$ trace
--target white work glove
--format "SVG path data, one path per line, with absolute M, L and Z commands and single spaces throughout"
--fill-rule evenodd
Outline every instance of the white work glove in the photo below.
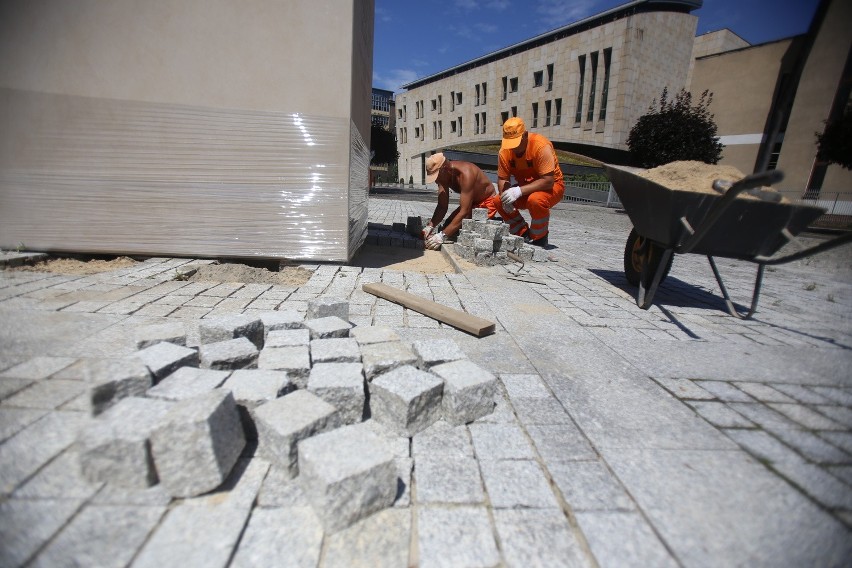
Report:
M 444 241 L 444 232 L 438 232 L 430 237 L 425 243 L 425 248 L 431 250 L 439 250 Z
M 428 239 L 433 233 L 435 231 L 435 227 L 431 225 L 428 225 L 422 229 L 422 237 L 424 241 Z
M 504 208 L 509 209 L 514 209 L 513 203 L 522 196 L 521 188 L 517 186 L 512 186 L 504 191 L 500 196 L 502 203 Z

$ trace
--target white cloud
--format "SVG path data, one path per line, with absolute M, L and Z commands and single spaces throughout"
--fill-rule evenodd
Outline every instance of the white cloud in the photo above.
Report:
M 412 82 L 420 76 L 416 71 L 408 69 L 393 69 L 384 75 L 374 72 L 373 75 L 373 86 L 393 91 L 397 93 L 402 91 L 402 85 Z
M 498 31 L 499 27 L 495 24 L 490 24 L 481 22 L 473 25 L 479 31 L 486 33 L 494 33 Z
M 376 6 L 375 9 L 375 16 L 376 20 L 384 23 L 391 22 L 393 19 L 389 11 L 386 9 Z
M 455 0 L 456 7 L 460 9 L 465 11 L 469 11 L 474 10 L 478 8 L 478 0 Z
M 540 21 L 542 21 L 547 29 L 551 29 L 571 23 L 589 16 L 597 12 L 596 5 L 599 3 L 594 0 L 540 0 L 536 11 L 540 16 Z
M 510 4 L 509 0 L 491 0 L 487 5 L 488 9 L 500 12 L 506 9 Z

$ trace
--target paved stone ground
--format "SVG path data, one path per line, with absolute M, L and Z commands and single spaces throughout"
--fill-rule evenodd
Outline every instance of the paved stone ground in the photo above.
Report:
M 553 214 L 550 239 L 555 262 L 528 264 L 524 273 L 544 280 L 540 285 L 505 278 L 514 267 L 477 268 L 459 261 L 460 273 L 436 275 L 332 265 L 310 265 L 313 275 L 303 287 L 199 283 L 173 280 L 176 269 L 191 259 L 152 258 L 133 268 L 92 276 L 67 276 L 28 272 L 0 271 L 0 565 L 373 566 L 760 566 L 847 565 L 852 557 L 852 315 L 852 249 L 767 270 L 759 311 L 751 322 L 727 316 L 707 261 L 699 255 L 679 255 L 651 310 L 638 310 L 622 272 L 623 246 L 631 223 L 622 212 L 562 204 Z M 124 356 L 134 351 L 134 330 L 143 324 L 182 321 L 197 329 L 199 319 L 225 313 L 294 309 L 305 313 L 309 299 L 325 294 L 348 298 L 351 323 L 389 325 L 405 340 L 452 338 L 473 361 L 499 376 L 502 390 L 495 413 L 466 426 L 451 427 L 442 422 L 398 446 L 398 460 L 415 464 L 404 495 L 391 507 L 335 534 L 326 534 L 295 484 L 260 458 L 243 459 L 221 489 L 197 499 L 171 499 L 158 487 L 134 492 L 86 482 L 78 471 L 75 437 L 89 419 L 80 400 L 84 386 L 69 371 L 80 358 Z M 496 333 L 481 340 L 361 291 L 363 282 L 382 282 L 498 322 Z M 431 215 L 434 203 L 383 198 L 370 200 L 370 221 L 389 225 L 413 215 Z M 718 263 L 735 298 L 750 298 L 754 265 L 722 259 Z

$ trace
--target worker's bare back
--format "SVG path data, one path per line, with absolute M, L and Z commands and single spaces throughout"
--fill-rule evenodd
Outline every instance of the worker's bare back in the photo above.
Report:
M 453 172 L 453 183 L 449 184 L 452 190 L 463 195 L 468 194 L 472 203 L 479 203 L 494 194 L 494 188 L 492 183 L 482 171 L 475 165 L 469 162 L 452 160 L 451 164 Z

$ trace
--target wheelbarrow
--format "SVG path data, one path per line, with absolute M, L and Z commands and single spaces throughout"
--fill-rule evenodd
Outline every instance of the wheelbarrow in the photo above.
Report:
M 781 257 L 772 256 L 824 212 L 822 208 L 799 202 L 784 201 L 778 192 L 759 189 L 783 180 L 783 173 L 775 170 L 750 175 L 734 183 L 716 179 L 712 192 L 706 193 L 669 188 L 637 175 L 643 170 L 602 163 L 617 194 L 633 225 L 625 246 L 624 267 L 627 280 L 638 288 L 636 303 L 642 309 L 648 309 L 652 304 L 655 293 L 668 274 L 675 254 L 693 253 L 706 255 L 730 314 L 741 319 L 749 319 L 756 312 L 765 267 L 794 261 L 839 246 L 852 240 L 852 233 L 822 243 L 813 247 Z M 739 311 L 730 297 L 713 257 L 733 258 L 758 264 L 750 308 L 746 311 Z M 737 198 L 744 191 L 754 199 Z

